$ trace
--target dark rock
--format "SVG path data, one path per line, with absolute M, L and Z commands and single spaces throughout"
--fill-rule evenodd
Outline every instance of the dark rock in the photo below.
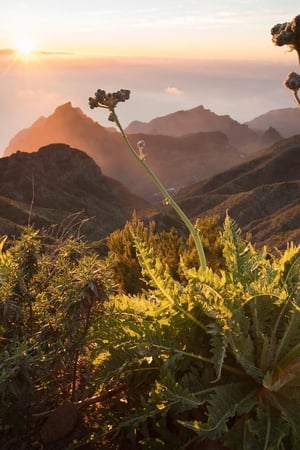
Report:
M 115 229 L 123 226 L 131 217 L 134 209 L 138 211 L 150 207 L 147 202 L 133 194 L 121 183 L 109 177 L 104 176 L 99 166 L 86 153 L 72 148 L 65 144 L 53 144 L 42 148 L 38 152 L 32 153 L 18 152 L 8 157 L 0 158 L 0 228 L 1 234 L 19 234 L 22 228 L 29 223 L 35 225 L 36 228 L 46 228 L 55 224 L 60 224 L 73 214 L 81 213 L 80 220 L 89 219 L 82 230 L 90 241 L 102 239 Z

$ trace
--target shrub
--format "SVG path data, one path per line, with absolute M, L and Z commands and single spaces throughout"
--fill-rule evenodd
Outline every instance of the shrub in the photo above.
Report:
M 156 231 L 156 225 L 153 220 L 146 226 L 140 219 L 139 221 L 134 213 L 131 221 L 126 224 L 123 229 L 117 230 L 110 234 L 107 241 L 113 274 L 114 278 L 122 292 L 132 294 L 137 294 L 147 287 L 143 279 L 140 265 L 135 248 L 134 237 L 138 237 L 150 247 L 151 247 L 164 266 L 168 267 L 169 272 L 174 279 L 184 281 L 184 277 L 180 267 L 180 260 L 182 259 L 188 267 L 199 267 L 199 261 L 197 251 L 195 247 L 194 240 L 190 234 L 187 240 L 173 227 L 168 230 Z M 218 224 L 219 220 L 218 216 L 206 217 L 197 219 L 195 227 L 202 236 L 203 246 L 209 266 L 215 270 L 217 270 L 222 267 L 222 257 L 221 228 Z
M 0 345 L 0 391 L 1 397 L 0 426 L 26 426 L 31 415 L 44 409 L 57 406 L 64 400 L 77 400 L 90 393 L 91 388 L 86 381 L 86 376 L 92 368 L 89 356 L 90 328 L 101 317 L 104 298 L 111 285 L 109 272 L 103 261 L 89 251 L 86 244 L 70 237 L 51 246 L 45 244 L 38 232 L 28 228 L 19 239 L 5 249 L 5 237 L 0 248 L 0 325 L 1 332 Z
M 300 399 L 298 394 L 299 384 L 300 293 L 299 286 L 300 248 L 291 245 L 277 259 L 264 252 L 259 253 L 242 237 L 237 226 L 228 216 L 224 225 L 223 238 L 225 269 L 218 274 L 214 271 L 182 267 L 187 281 L 185 285 L 173 279 L 152 250 L 137 237 L 136 247 L 144 275 L 149 281 L 150 291 L 135 296 L 117 295 L 107 303 L 104 316 L 95 338 L 103 353 L 99 370 L 110 389 L 122 385 L 122 394 L 113 399 L 108 412 L 104 410 L 103 430 L 113 437 L 116 448 L 186 448 L 199 448 L 206 439 L 213 440 L 231 449 L 298 449 Z M 113 329 L 109 343 L 103 336 Z

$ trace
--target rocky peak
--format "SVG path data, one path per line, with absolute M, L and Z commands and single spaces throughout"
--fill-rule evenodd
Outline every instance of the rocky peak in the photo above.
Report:
M 181 110 L 161 117 L 156 118 L 147 123 L 136 121 L 132 122 L 125 130 L 129 133 L 138 133 L 167 135 L 177 137 L 192 133 L 205 132 L 213 132 L 217 131 L 225 133 L 229 140 L 230 144 L 237 146 L 245 151 L 245 148 L 251 149 L 254 146 L 256 146 L 258 137 L 254 131 L 249 129 L 247 125 L 241 124 L 227 115 L 219 115 L 206 108 L 202 105 L 185 111 Z
M 41 148 L 37 152 L 29 153 L 19 151 L 9 156 L 0 159 L 0 229 L 2 233 L 9 233 L 8 229 L 2 226 L 12 223 L 26 226 L 31 203 L 33 204 L 32 213 L 32 222 L 38 227 L 44 227 L 59 223 L 71 214 L 82 212 L 83 218 L 93 219 L 93 226 L 87 230 L 91 239 L 97 239 L 102 238 L 115 229 L 123 226 L 131 217 L 133 210 L 139 210 L 149 207 L 148 203 L 133 194 L 121 183 L 109 177 L 104 176 L 99 166 L 84 152 L 61 143 L 47 145 Z
M 262 134 L 261 138 L 261 142 L 262 146 L 269 146 L 283 139 L 279 132 L 273 127 L 272 126 L 268 126 L 270 127 Z

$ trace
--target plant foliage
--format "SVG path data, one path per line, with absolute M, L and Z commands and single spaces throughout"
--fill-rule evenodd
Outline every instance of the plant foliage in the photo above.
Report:
M 222 263 L 217 270 L 197 268 L 183 246 L 173 272 L 170 253 L 158 249 L 158 236 L 137 222 L 126 229 L 133 257 L 137 259 L 142 282 L 138 292 L 130 294 L 116 288 L 116 279 L 112 279 L 111 263 L 115 263 L 110 255 L 102 261 L 82 241 L 66 236 L 50 246 L 37 231 L 28 228 L 20 239 L 9 244 L 3 237 L 0 249 L 0 393 L 1 397 L 0 422 L 3 429 L 8 430 L 11 446 L 17 445 L 19 431 L 23 437 L 29 433 L 33 417 L 68 400 L 76 404 L 90 404 L 89 398 L 96 399 L 93 424 L 89 424 L 84 441 L 70 443 L 69 450 L 85 444 L 90 448 L 196 449 L 214 441 L 216 447 L 235 450 L 248 449 L 299 450 L 300 394 L 300 301 L 299 284 L 300 248 L 291 244 L 275 258 L 264 249 L 258 251 L 242 236 L 236 223 L 227 215 L 218 245 L 223 249 Z M 121 240 L 113 240 L 114 244 L 124 244 L 125 231 Z M 170 245 L 172 233 L 165 239 Z
M 91 325 L 101 317 L 104 298 L 111 286 L 108 269 L 97 257 L 89 251 L 87 245 L 70 237 L 58 242 L 54 245 L 47 245 L 39 233 L 29 227 L 19 239 L 6 247 L 6 239 L 2 238 L 0 250 L 0 382 L 1 405 L 0 410 L 0 425 L 5 428 L 25 429 L 32 414 L 58 405 L 64 400 L 78 400 L 90 393 L 91 387 L 86 382 L 86 378 L 92 369 L 89 353 L 90 338 L 89 334 Z
M 222 237 L 225 269 L 217 272 L 180 266 L 187 282 L 182 283 L 174 278 L 152 249 L 139 238 L 135 238 L 136 249 L 143 274 L 149 285 L 141 295 L 116 295 L 108 301 L 100 327 L 95 332 L 95 339 L 102 351 L 99 375 L 104 383 L 123 386 L 123 395 L 114 402 L 109 414 L 105 414 L 104 431 L 114 437 L 115 442 L 131 448 L 197 448 L 208 438 L 230 449 L 300 449 L 299 439 L 300 401 L 299 391 L 300 321 L 300 298 L 299 283 L 300 249 L 292 245 L 276 258 L 269 255 L 264 249 L 259 252 L 248 242 L 242 238 L 237 225 L 227 216 Z M 113 329 L 109 340 L 103 338 Z

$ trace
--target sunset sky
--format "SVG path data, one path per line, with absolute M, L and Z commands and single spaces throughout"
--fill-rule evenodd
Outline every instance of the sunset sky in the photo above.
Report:
M 115 0 L 110 2 L 101 0 L 53 0 L 49 1 L 31 0 L 10 0 L 1 4 L 0 37 L 3 48 L 13 48 L 24 39 L 31 40 L 37 50 L 53 52 L 95 53 L 99 55 L 160 56 L 172 56 L 225 58 L 230 52 L 230 57 L 239 58 L 251 57 L 258 58 L 271 57 L 268 32 L 271 25 L 280 21 L 288 20 L 297 14 L 295 8 L 296 0 L 287 0 L 283 2 L 278 0 L 216 0 L 212 1 L 190 0 L 154 0 L 150 1 L 132 0 Z
M 188 109 L 201 104 L 219 114 L 230 114 L 235 120 L 246 121 L 270 109 L 294 106 L 288 92 L 282 87 L 282 82 L 289 70 L 297 71 L 297 59 L 295 53 L 288 53 L 287 49 L 275 47 L 271 41 L 270 29 L 276 23 L 290 20 L 300 12 L 296 9 L 295 0 L 273 1 L 261 0 L 217 0 L 213 1 L 189 0 L 180 1 L 168 0 L 145 2 L 134 0 L 105 2 L 101 0 L 53 0 L 49 1 L 25 0 L 11 0 L 0 4 L 0 110 L 1 120 L 0 155 L 10 139 L 21 129 L 32 124 L 39 116 L 51 114 L 57 106 L 67 101 L 80 108 L 102 124 L 104 119 L 88 109 L 86 100 L 98 88 L 111 89 L 128 88 L 132 90 L 132 100 L 125 111 L 119 111 L 126 125 L 133 119 L 145 120 L 181 109 Z

